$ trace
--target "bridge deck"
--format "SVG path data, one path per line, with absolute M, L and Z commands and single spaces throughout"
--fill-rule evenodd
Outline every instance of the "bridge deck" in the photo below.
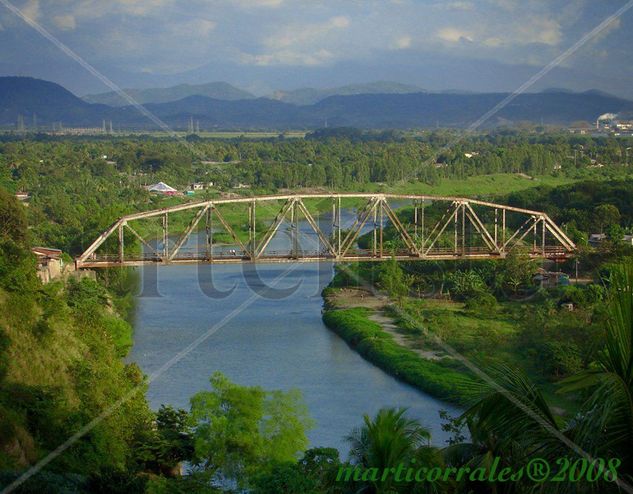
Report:
M 576 246 L 546 213 L 458 197 L 375 194 L 358 194 L 284 195 L 211 200 L 197 203 L 187 203 L 156 210 L 136 213 L 122 217 L 99 236 L 75 262 L 78 268 L 90 268 L 152 264 L 219 263 L 249 263 L 382 261 L 393 258 L 404 261 L 478 259 L 500 259 L 514 249 L 520 248 L 531 256 L 558 259 L 570 257 Z M 162 224 L 160 238 L 144 238 L 135 227 L 137 222 L 159 219 Z M 331 200 L 331 214 L 326 221 L 318 222 L 322 209 L 309 210 L 315 199 Z M 351 198 L 361 201 L 347 225 L 342 217 L 342 200 Z M 170 232 L 170 214 L 185 214 L 189 222 L 184 231 Z M 276 248 L 271 241 L 279 235 L 288 235 L 292 247 L 287 251 L 270 251 Z M 312 243 L 304 246 L 301 241 L 300 218 L 308 225 L 313 235 Z M 258 221 L 257 205 L 276 214 L 270 223 Z M 244 205 L 237 218 L 233 214 L 231 223 L 224 214 L 229 205 Z M 371 249 L 363 249 L 359 242 L 360 236 L 367 236 L 370 231 L 374 233 L 369 241 Z M 403 200 L 411 200 L 409 212 L 395 213 Z M 231 240 L 220 245 L 216 242 L 216 232 L 225 233 Z M 198 250 L 190 249 L 189 241 L 194 231 L 198 237 Z M 136 254 L 138 244 L 144 249 L 145 254 Z M 430 204 L 437 207 L 425 216 Z M 130 250 L 130 242 L 137 244 Z M 389 201 L 400 201 L 398 205 Z
M 393 259 L 400 261 L 438 261 L 468 259 L 472 260 L 503 259 L 507 255 L 503 253 L 491 253 L 485 248 L 472 248 L 467 250 L 465 254 L 449 249 L 436 249 L 423 256 L 413 255 L 406 251 L 398 252 L 394 254 L 374 255 L 370 250 L 353 252 L 343 257 L 338 258 L 330 254 L 322 252 L 302 252 L 297 256 L 287 253 L 274 253 L 254 259 L 242 251 L 234 254 L 215 255 L 211 257 L 201 254 L 189 254 L 185 253 L 177 258 L 167 260 L 155 255 L 148 254 L 136 256 L 128 256 L 122 263 L 116 255 L 100 255 L 82 262 L 82 267 L 89 268 L 154 265 L 211 264 L 225 264 L 258 263 L 264 264 L 279 263 L 349 262 L 378 262 Z M 539 251 L 528 252 L 529 256 L 535 258 L 545 258 L 553 260 L 563 260 L 569 258 L 571 254 L 560 248 L 547 248 L 545 252 Z

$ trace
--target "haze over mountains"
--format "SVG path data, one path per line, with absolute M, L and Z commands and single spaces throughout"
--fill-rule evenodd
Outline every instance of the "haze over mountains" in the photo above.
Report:
M 440 126 L 467 127 L 507 97 L 507 93 L 429 93 L 415 87 L 390 83 L 377 83 L 326 90 L 304 90 L 278 92 L 271 98 L 260 98 L 225 83 L 212 83 L 197 86 L 183 85 L 161 89 L 135 90 L 132 95 L 155 115 L 174 128 L 186 129 L 192 119 L 198 122 L 201 129 L 272 129 L 277 130 L 345 126 L 364 128 L 419 128 Z M 132 106 L 122 106 L 118 95 L 107 94 L 90 96 L 89 102 L 77 97 L 57 84 L 32 78 L 18 77 L 0 77 L 0 125 L 10 128 L 22 116 L 27 128 L 35 117 L 40 126 L 62 121 L 65 126 L 101 127 L 103 120 L 112 121 L 116 128 L 137 129 L 155 129 L 155 125 Z M 597 91 L 577 93 L 562 89 L 553 89 L 544 92 L 519 95 L 484 125 L 490 126 L 528 121 L 538 123 L 566 125 L 576 121 L 593 121 L 604 112 L 633 112 L 633 102 Z
M 230 101 L 242 99 L 257 99 L 255 95 L 225 82 L 212 82 L 207 84 L 197 85 L 182 84 L 164 88 L 136 89 L 125 89 L 124 91 L 141 104 L 150 103 L 161 103 L 175 101 L 190 96 L 205 96 L 216 99 Z M 417 86 L 385 81 L 379 81 L 370 83 L 349 85 L 328 89 L 302 88 L 291 90 L 278 90 L 267 96 L 271 99 L 299 105 L 308 105 L 316 103 L 330 96 L 341 95 L 374 94 L 401 94 L 421 92 L 426 92 Z M 99 94 L 87 95 L 82 98 L 88 102 L 106 104 L 112 106 L 126 106 L 130 103 L 115 92 L 108 92 Z
M 198 95 L 227 101 L 256 98 L 253 94 L 237 88 L 226 82 L 211 82 L 211 83 L 196 85 L 184 84 L 163 88 L 135 89 L 123 89 L 126 93 L 139 103 L 143 104 L 148 103 L 161 103 L 175 101 L 190 96 Z M 84 96 L 83 99 L 90 103 L 94 103 L 105 104 L 111 106 L 126 106 L 130 103 L 115 92 L 108 92 L 97 94 Z

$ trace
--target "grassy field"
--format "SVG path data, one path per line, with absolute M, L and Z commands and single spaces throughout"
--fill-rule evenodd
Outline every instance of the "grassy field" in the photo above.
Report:
M 549 402 L 560 408 L 570 410 L 575 406 L 556 392 L 558 386 L 544 378 L 540 366 L 527 357 L 518 340 L 521 327 L 516 303 L 502 303 L 496 312 L 487 315 L 473 312 L 466 309 L 463 303 L 446 300 L 422 299 L 409 299 L 404 306 L 404 311 L 424 328 L 484 370 L 495 364 L 504 364 L 521 368 L 543 391 Z M 431 338 L 427 337 L 417 328 L 410 325 L 403 321 L 399 321 L 399 325 L 404 334 L 408 336 L 412 348 L 429 349 L 442 354 L 443 350 L 436 345 Z
M 464 405 L 473 397 L 473 388 L 467 384 L 476 379 L 473 373 L 451 355 L 453 350 L 484 371 L 499 363 L 521 368 L 539 387 L 549 402 L 562 413 L 575 410 L 577 405 L 557 392 L 558 386 L 544 377 L 543 370 L 526 353 L 520 342 L 521 326 L 517 303 L 503 303 L 492 313 L 484 314 L 467 310 L 463 303 L 447 300 L 410 298 L 405 301 L 403 311 L 396 311 L 383 300 L 375 297 L 371 293 L 353 288 L 328 288 L 323 292 L 327 309 L 323 316 L 325 324 L 340 336 L 363 357 L 392 375 L 437 398 Z
M 477 176 L 466 179 L 443 179 L 438 185 L 433 186 L 420 182 L 410 182 L 393 185 L 367 184 L 357 189 L 342 189 L 335 192 L 382 192 L 408 194 L 449 195 L 493 199 L 498 196 L 543 185 L 555 186 L 573 183 L 574 179 L 548 176 L 529 178 L 524 175 L 512 174 L 496 174 L 492 175 Z M 223 205 L 220 209 L 227 222 L 232 225 L 239 238 L 244 242 L 248 240 L 248 205 Z M 198 202 L 212 198 L 220 197 L 220 191 L 213 191 L 186 197 L 165 197 L 155 196 L 151 208 L 163 208 L 187 202 Z M 257 210 L 258 226 L 258 236 L 262 235 L 265 228 L 270 224 L 281 207 L 282 202 L 274 203 L 259 203 Z M 174 232 L 183 232 L 196 212 L 189 211 L 170 215 L 170 230 Z M 303 201 L 314 216 L 331 210 L 331 200 L 313 201 Z M 147 227 L 139 225 L 140 232 L 154 238 L 162 236 L 159 220 L 155 220 Z M 218 243 L 234 243 L 229 233 L 219 232 L 214 237 Z M 356 208 L 365 202 L 348 199 L 343 201 L 342 206 L 348 208 Z M 247 191 L 240 191 L 240 196 L 264 195 L 254 188 Z M 312 192 L 328 192 L 323 189 L 316 190 L 300 189 L 300 193 L 308 194 Z M 200 222 L 198 229 L 204 229 L 204 222 Z M 135 242 L 135 238 L 131 237 L 128 241 Z
M 293 130 L 289 131 L 202 131 L 195 134 L 201 138 L 234 139 L 238 138 L 247 139 L 259 139 L 276 138 L 282 135 L 286 138 L 297 139 L 303 139 L 307 132 L 303 131 Z M 160 131 L 150 131 L 146 132 L 140 131 L 132 131 L 128 132 L 122 132 L 122 135 L 148 135 L 152 137 L 173 137 L 186 138 L 190 133 L 181 131 L 175 131 L 171 133 Z
M 323 316 L 324 323 L 342 338 L 364 358 L 393 376 L 425 392 L 449 402 L 460 404 L 467 404 L 469 397 L 468 377 L 456 362 L 447 360 L 428 360 L 420 358 L 415 352 L 400 345 L 375 322 L 369 319 L 372 311 L 362 307 L 337 310 L 327 310 Z
M 523 175 L 515 174 L 494 174 L 470 177 L 466 179 L 442 179 L 438 185 L 430 185 L 420 182 L 409 182 L 395 186 L 384 186 L 383 191 L 392 193 L 413 194 L 446 195 L 474 197 L 493 197 L 544 185 L 551 186 L 559 186 L 574 183 L 574 179 L 564 177 L 542 176 L 529 178 Z

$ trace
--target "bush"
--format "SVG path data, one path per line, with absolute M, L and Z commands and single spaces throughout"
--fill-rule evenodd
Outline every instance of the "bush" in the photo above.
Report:
M 119 317 L 111 316 L 106 316 L 103 320 L 103 324 L 106 330 L 113 340 L 119 357 L 123 357 L 127 355 L 133 344 L 133 328 L 129 323 Z
M 474 314 L 488 316 L 493 315 L 497 310 L 498 305 L 495 297 L 491 294 L 483 292 L 480 292 L 467 300 L 465 304 L 465 309 Z
M 468 380 L 463 374 L 442 363 L 423 359 L 416 353 L 397 344 L 392 337 L 383 331 L 380 325 L 367 319 L 368 309 L 360 308 L 326 311 L 323 316 L 324 323 L 342 338 L 363 357 L 391 375 L 428 393 L 448 401 L 462 404 L 467 402 L 470 395 L 466 384 Z

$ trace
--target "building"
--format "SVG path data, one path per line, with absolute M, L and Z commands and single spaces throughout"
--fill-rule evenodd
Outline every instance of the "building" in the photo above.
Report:
M 170 196 L 171 195 L 177 195 L 178 191 L 172 187 L 168 185 L 163 182 L 159 182 L 157 183 L 146 187 L 148 191 Z
M 15 194 L 15 197 L 21 202 L 28 202 L 30 198 L 30 195 L 26 192 L 19 192 Z
M 553 272 L 547 271 L 541 268 L 533 278 L 534 282 L 545 288 L 550 288 L 558 286 L 568 286 L 570 283 L 569 276 L 562 272 Z
M 588 241 L 590 245 L 595 246 L 599 244 L 607 238 L 607 235 L 603 233 L 597 234 L 595 233 L 590 235 Z
M 614 127 L 617 120 L 617 114 L 611 113 L 606 113 L 599 116 L 596 121 L 596 129 L 601 130 L 608 130 Z
M 610 113 L 606 113 L 597 118 L 596 125 L 596 129 L 599 131 L 611 133 L 617 136 L 622 136 L 633 135 L 633 121 L 624 119 L 621 115 Z
M 57 249 L 42 247 L 33 247 L 32 252 L 37 256 L 37 275 L 43 283 L 47 283 L 61 276 L 64 270 L 64 264 L 61 256 L 63 251 Z
M 190 185 L 190 189 L 193 191 L 204 190 L 205 188 L 205 184 L 201 182 L 195 182 Z

